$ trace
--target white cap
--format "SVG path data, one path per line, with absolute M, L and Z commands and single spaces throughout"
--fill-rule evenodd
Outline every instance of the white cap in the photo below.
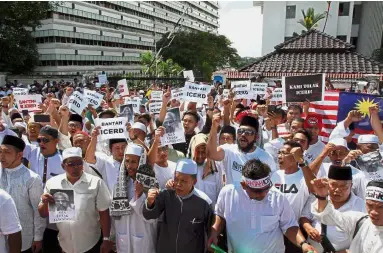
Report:
M 349 149 L 347 143 L 347 141 L 343 138 L 334 138 L 330 140 L 329 139 L 329 143 L 334 144 L 336 146 L 341 146 L 346 148 Z
M 25 122 L 16 122 L 14 126 L 17 127 L 24 127 L 22 128 L 27 129 L 27 126 Z
M 139 93 L 144 93 L 144 91 L 143 90 L 139 90 Z
M 127 147 L 125 151 L 125 155 L 135 155 L 141 157 L 141 156 L 143 149 L 142 147 L 136 144 L 130 143 Z
M 67 159 L 68 158 L 77 157 L 82 158 L 82 152 L 81 148 L 77 147 L 70 147 L 72 148 L 68 148 L 64 150 L 62 154 L 63 160 Z
M 370 134 L 367 134 L 363 135 L 359 135 L 358 140 L 358 144 L 379 144 L 379 139 L 376 135 Z
M 190 159 L 182 159 L 177 162 L 175 171 L 190 175 L 196 175 L 197 173 L 197 163 Z
M 145 134 L 147 133 L 147 129 L 145 125 L 143 123 L 139 122 L 135 122 L 132 126 L 132 129 L 137 129 L 142 130 Z

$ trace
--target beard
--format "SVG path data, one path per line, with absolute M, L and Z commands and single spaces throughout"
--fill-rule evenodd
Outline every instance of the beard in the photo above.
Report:
M 240 144 L 239 140 L 237 138 L 237 145 L 240 151 L 245 152 L 243 153 L 247 153 L 255 146 L 256 140 L 255 140 L 251 142 L 245 147 L 241 147 Z

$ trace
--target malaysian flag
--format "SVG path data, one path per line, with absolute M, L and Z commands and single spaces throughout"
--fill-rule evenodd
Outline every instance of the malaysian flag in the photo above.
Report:
M 329 137 L 333 129 L 336 127 L 338 114 L 338 110 L 339 92 L 337 91 L 325 91 L 324 101 L 316 102 L 311 102 L 310 105 L 309 112 L 314 114 L 318 114 L 322 117 L 323 127 L 320 136 L 323 142 L 327 143 L 329 141 Z M 355 134 L 353 137 L 354 140 L 358 138 L 359 134 L 364 134 L 373 133 L 373 131 L 364 130 L 356 127 L 354 130 Z

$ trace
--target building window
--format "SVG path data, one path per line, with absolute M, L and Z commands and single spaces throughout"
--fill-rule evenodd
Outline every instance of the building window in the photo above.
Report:
M 284 41 L 287 41 L 293 38 L 294 37 L 284 37 Z
M 360 24 L 361 14 L 362 9 L 362 5 L 354 5 L 353 12 L 352 20 L 352 24 Z
M 340 2 L 339 5 L 339 16 L 349 16 L 350 4 L 350 2 Z
M 358 37 L 351 37 L 350 39 L 350 43 L 356 47 L 357 47 Z
M 345 35 L 340 35 L 338 36 L 337 37 L 337 38 L 346 42 L 347 42 L 347 36 Z
M 296 15 L 296 6 L 294 5 L 292 6 L 286 6 L 286 19 L 295 19 Z

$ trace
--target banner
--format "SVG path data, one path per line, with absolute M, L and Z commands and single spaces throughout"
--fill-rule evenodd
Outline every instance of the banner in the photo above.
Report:
M 99 107 L 100 106 L 103 99 L 104 95 L 92 90 L 86 89 L 84 89 L 84 93 L 85 97 L 88 101 L 89 104 L 95 109 Z
M 117 87 L 119 91 L 119 95 L 122 97 L 127 96 L 129 96 L 129 89 L 126 79 L 121 79 L 123 80 L 119 80 L 118 83 Z
M 141 99 L 139 97 L 135 97 L 131 98 L 132 97 L 126 97 L 124 101 L 124 104 L 131 104 L 133 109 L 133 112 L 136 113 L 140 113 L 139 110 L 141 108 L 139 108 L 141 104 Z
M 28 88 L 13 88 L 12 91 L 14 92 L 12 92 L 14 96 L 21 96 L 28 95 L 29 93 L 29 92 Z
M 172 100 L 175 99 L 179 101 L 182 101 L 183 99 L 183 88 L 179 88 L 171 90 L 171 98 Z
M 293 102 L 305 102 L 308 98 L 311 102 L 320 101 L 324 101 L 325 81 L 325 74 L 318 74 L 316 75 L 296 76 L 286 77 L 282 77 L 282 87 L 284 88 L 286 96 L 286 103 Z
M 26 110 L 27 110 L 30 112 L 37 112 L 42 110 L 37 106 L 42 102 L 41 95 L 39 94 L 35 94 L 37 95 L 27 95 L 17 96 L 15 97 L 16 103 L 18 107 L 19 111 Z
M 261 83 L 253 82 L 255 83 L 251 83 L 251 90 L 253 94 L 253 98 L 256 99 L 258 94 L 262 99 L 267 93 L 267 91 L 268 83 Z
M 234 98 L 235 100 L 242 99 L 252 99 L 253 97 L 251 90 L 251 85 L 250 80 L 246 80 L 248 81 L 235 81 L 231 83 L 233 90 L 234 94 Z
M 149 112 L 155 114 L 159 114 L 162 106 L 162 101 L 151 101 L 149 104 Z
M 337 122 L 343 121 L 351 110 L 357 110 L 363 113 L 365 117 L 361 121 L 353 123 L 355 129 L 353 130 L 371 131 L 372 129 L 370 121 L 369 107 L 375 105 L 379 106 L 379 117 L 382 122 L 383 118 L 383 98 L 374 95 L 358 93 L 348 92 L 340 92 L 339 97 L 338 107 Z M 363 132 L 360 132 L 361 135 Z
M 163 99 L 163 91 L 153 90 L 151 92 L 151 100 L 158 101 L 162 101 Z
M 161 144 L 162 146 L 167 145 L 186 142 L 185 141 L 185 133 L 181 120 L 180 112 L 179 108 L 172 108 L 167 111 L 163 124 L 162 124 L 165 129 L 165 133 L 163 137 L 161 137 Z
M 107 75 L 105 74 L 100 74 L 102 75 L 98 75 L 98 82 L 101 84 L 106 84 L 107 82 Z
M 281 103 L 285 102 L 285 94 L 283 88 L 275 88 L 272 93 L 272 96 L 270 100 L 272 102 L 283 102 Z
M 134 122 L 134 113 L 133 109 L 132 104 L 125 104 L 120 106 L 120 110 L 119 117 L 123 117 L 126 118 L 129 123 L 133 124 Z
M 57 223 L 62 222 L 71 221 L 75 220 L 75 215 L 74 194 L 74 190 L 55 189 L 51 189 L 49 192 L 53 197 L 55 201 L 55 204 L 49 203 L 48 207 L 49 215 L 49 223 Z
M 68 106 L 69 110 L 79 115 L 82 115 L 83 110 L 87 107 L 88 103 L 88 102 L 84 96 L 80 92 L 76 91 L 70 96 L 68 103 Z
M 97 118 L 95 119 L 95 123 L 96 127 L 99 126 L 101 127 L 100 132 L 100 136 L 101 140 L 117 139 L 121 138 L 122 139 L 126 139 L 128 138 L 127 125 L 127 118 L 121 117 L 117 117 L 119 118 L 109 118 L 105 119 Z
M 185 79 L 186 77 L 186 81 L 193 82 L 195 81 L 195 79 L 194 75 L 193 70 L 186 70 L 188 71 L 183 71 L 183 75 Z
M 200 103 L 205 104 L 207 104 L 207 97 L 211 90 L 211 86 L 209 85 L 205 85 L 192 83 L 190 82 L 186 82 L 183 91 L 183 97 L 184 101 Z

